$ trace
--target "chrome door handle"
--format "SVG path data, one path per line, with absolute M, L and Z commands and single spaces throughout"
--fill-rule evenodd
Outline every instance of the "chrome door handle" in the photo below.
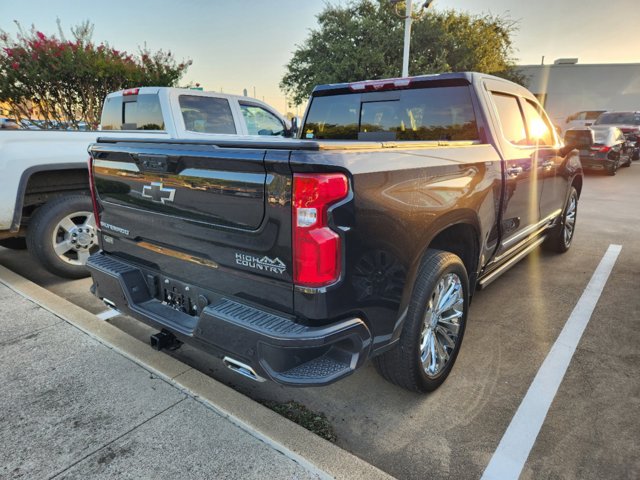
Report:
M 510 176 L 514 177 L 519 175 L 523 172 L 523 168 L 519 166 L 512 166 L 507 168 L 507 174 Z
M 542 163 L 539 165 L 543 168 L 547 168 L 546 169 L 550 168 L 554 166 L 554 162 L 553 158 L 545 158 L 547 159 L 543 159 Z

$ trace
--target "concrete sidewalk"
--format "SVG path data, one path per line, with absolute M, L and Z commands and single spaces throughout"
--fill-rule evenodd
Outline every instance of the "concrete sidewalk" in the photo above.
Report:
M 0 323 L 3 332 L 0 344 L 0 406 L 0 478 L 202 478 L 318 478 L 318 473 L 311 472 L 176 388 L 0 283 Z
M 86 311 L 0 266 L 0 474 L 0 478 L 79 478 L 288 479 L 333 478 L 375 479 L 390 478 L 387 474 L 203 374 L 131 337 Z

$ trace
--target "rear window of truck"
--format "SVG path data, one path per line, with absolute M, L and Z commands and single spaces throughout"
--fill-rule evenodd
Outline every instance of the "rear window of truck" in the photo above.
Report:
M 104 103 L 101 121 L 101 130 L 164 130 L 164 118 L 162 112 L 158 95 L 154 94 L 142 94 L 127 97 L 121 96 L 108 97 Z
M 220 134 L 236 134 L 235 124 L 228 100 L 220 98 L 192 95 L 179 95 L 179 102 L 180 108 L 184 121 L 186 130 L 194 132 Z
M 478 140 L 479 136 L 469 88 L 465 86 L 442 87 L 367 93 L 355 93 L 313 97 L 302 135 L 306 139 L 360 140 L 390 141 L 395 140 Z

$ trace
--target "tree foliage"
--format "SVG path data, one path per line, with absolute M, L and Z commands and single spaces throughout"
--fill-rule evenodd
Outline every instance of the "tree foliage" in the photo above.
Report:
M 286 72 L 279 86 L 298 104 L 304 102 L 316 84 L 347 82 L 369 79 L 396 77 L 401 75 L 404 27 L 404 19 L 397 16 L 389 0 L 353 0 L 345 6 L 329 5 L 318 15 L 318 28 L 311 31 L 308 37 L 302 45 L 298 45 L 286 67 Z M 494 74 L 522 83 L 523 79 L 514 70 L 513 48 L 511 36 L 516 29 L 516 24 L 507 18 L 489 14 L 475 15 L 453 11 L 430 11 L 413 22 L 410 53 L 409 74 L 414 75 L 460 71 L 475 71 Z M 400 13 L 404 13 L 404 8 L 399 8 Z
M 72 38 L 68 41 L 58 23 L 58 35 L 46 35 L 32 27 L 26 32 L 18 24 L 19 30 L 15 39 L 5 31 L 0 31 L 0 101 L 5 102 L 10 106 L 12 116 L 17 119 L 28 118 L 36 111 L 44 118 L 44 128 L 50 128 L 63 122 L 76 128 L 81 121 L 95 127 L 99 123 L 102 105 L 107 94 L 124 88 L 146 86 L 173 86 L 182 76 L 192 61 L 177 62 L 170 52 L 159 51 L 153 52 L 144 47 L 135 55 L 116 50 L 106 43 L 97 44 L 92 41 L 93 26 L 87 21 L 71 29 Z

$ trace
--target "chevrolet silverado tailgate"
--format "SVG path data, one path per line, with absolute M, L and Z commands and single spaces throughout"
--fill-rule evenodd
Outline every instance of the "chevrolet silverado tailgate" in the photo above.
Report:
M 240 145 L 221 147 L 210 143 L 181 141 L 163 142 L 110 141 L 94 144 L 91 148 L 93 174 L 102 234 L 103 251 L 137 264 L 151 272 L 156 297 L 163 302 L 182 294 L 181 302 L 197 305 L 197 298 L 184 298 L 183 288 L 196 285 L 215 292 L 249 300 L 255 298 L 268 299 L 274 307 L 284 311 L 292 311 L 290 172 L 288 166 L 288 150 L 254 144 L 249 148 Z

